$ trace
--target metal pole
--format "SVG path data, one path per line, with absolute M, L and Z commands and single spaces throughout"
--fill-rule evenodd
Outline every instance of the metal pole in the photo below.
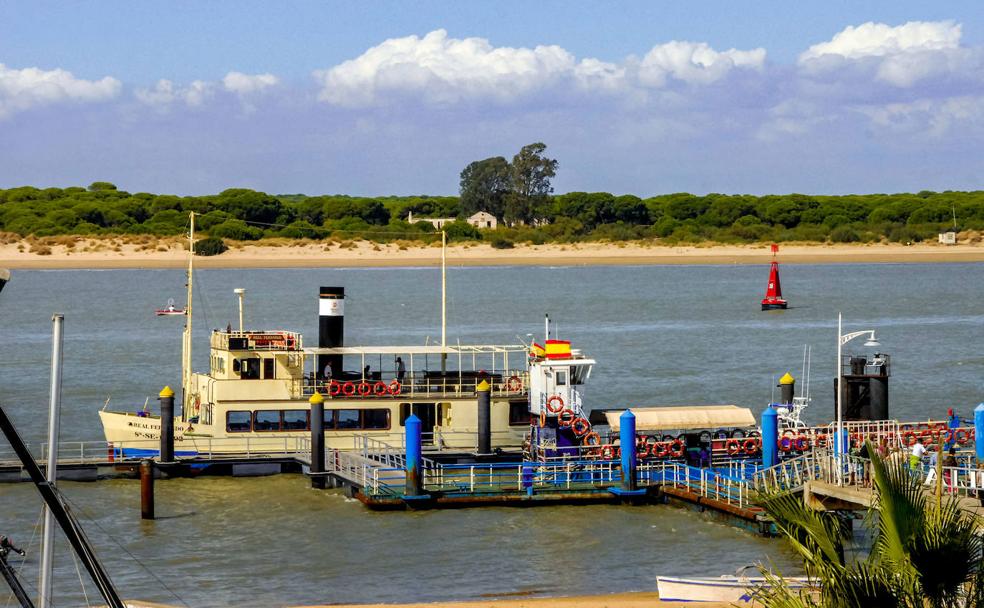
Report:
M 421 464 L 421 420 L 415 414 L 411 414 L 405 421 L 405 453 L 406 471 L 405 492 L 406 496 L 420 496 L 423 492 Z
M 311 449 L 311 460 L 309 469 L 311 476 L 312 487 L 318 489 L 324 489 L 326 484 L 324 475 L 325 463 L 324 434 L 324 397 L 316 391 L 309 399 L 310 407 Z
M 835 367 L 837 391 L 836 399 L 837 421 L 837 431 L 835 441 L 835 452 L 837 456 L 838 470 L 837 481 L 838 485 L 842 485 L 843 481 L 842 477 L 841 454 L 843 451 L 843 423 L 842 400 L 842 375 L 841 371 L 842 349 L 842 313 L 838 312 L 838 319 L 837 346 L 837 362 Z
M 149 459 L 144 459 L 140 465 L 141 499 L 141 519 L 150 520 L 155 519 L 154 492 L 154 465 L 153 461 Z
M 46 480 L 50 485 L 55 486 L 57 472 L 60 405 L 62 382 L 62 355 L 64 315 L 55 313 L 52 317 L 53 325 L 48 434 L 48 449 L 46 469 Z M 51 510 L 45 506 L 39 591 L 39 604 L 41 608 L 49 608 L 51 604 L 51 580 L 54 546 L 54 528 L 55 524 Z
M 491 412 L 490 408 L 491 400 L 491 385 L 483 379 L 476 387 L 477 397 L 477 425 L 478 429 L 477 448 L 477 454 L 487 454 L 491 453 Z
M 174 462 L 174 392 L 169 386 L 165 386 L 159 394 L 161 416 L 160 445 L 160 462 L 165 463 L 169 463 Z
M 237 288 L 233 291 L 238 295 L 239 315 L 239 332 L 243 334 L 244 328 L 244 314 L 243 301 L 245 289 L 241 288 Z
M 619 417 L 622 478 L 622 489 L 627 492 L 632 492 L 636 490 L 637 448 L 636 443 L 636 419 L 631 410 L 627 409 Z
M 446 232 L 442 230 L 441 271 L 442 304 L 441 315 L 441 345 L 442 349 L 441 358 L 441 366 L 442 376 L 446 369 L 446 361 L 447 357 L 446 348 L 446 246 L 447 242 L 446 237 Z

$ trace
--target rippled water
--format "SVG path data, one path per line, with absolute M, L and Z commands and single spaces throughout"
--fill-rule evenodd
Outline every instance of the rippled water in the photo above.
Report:
M 441 600 L 515 593 L 563 594 L 654 589 L 656 574 L 720 575 L 752 561 L 771 559 L 784 569 L 793 568 L 792 556 L 779 542 L 762 539 L 671 506 L 498 508 L 408 513 L 373 513 L 335 491 L 312 491 L 302 476 L 287 475 L 256 479 L 203 478 L 157 484 L 157 522 L 140 522 L 138 482 L 61 483 L 124 595 L 193 606 L 258 606 L 321 602 Z M 757 309 L 768 270 L 756 266 L 513 268 L 455 268 L 449 272 L 449 338 L 462 343 L 500 343 L 542 332 L 544 312 L 549 312 L 561 334 L 599 361 L 589 385 L 589 403 L 599 407 L 696 403 L 735 403 L 759 410 L 770 398 L 774 379 L 789 369 L 799 379 L 803 344 L 813 345 L 811 421 L 829 421 L 832 412 L 837 311 L 845 314 L 845 330 L 876 329 L 884 351 L 892 354 L 891 414 L 901 418 L 942 416 L 951 405 L 966 415 L 982 398 L 984 264 L 793 266 L 783 268 L 783 284 L 792 309 L 764 314 Z M 180 318 L 155 318 L 151 312 L 172 297 L 180 302 L 184 280 L 179 270 L 18 271 L 0 297 L 0 399 L 28 440 L 39 441 L 45 434 L 51 312 L 66 313 L 63 439 L 101 439 L 96 412 L 108 396 L 115 407 L 138 407 L 165 384 L 179 385 Z M 421 343 L 439 338 L 439 270 L 391 269 L 206 271 L 196 274 L 196 368 L 206 365 L 206 331 L 236 321 L 234 287 L 246 287 L 248 325 L 301 330 L 315 344 L 318 285 L 346 286 L 346 336 L 349 344 Z M 41 507 L 33 486 L 0 484 L 0 531 L 27 545 Z M 63 549 L 57 562 L 58 606 L 82 602 L 75 567 Z M 36 551 L 25 566 L 29 583 L 35 582 Z

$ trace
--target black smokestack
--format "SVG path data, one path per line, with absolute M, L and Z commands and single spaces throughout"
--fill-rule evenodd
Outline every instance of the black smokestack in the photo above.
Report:
M 344 287 L 329 287 L 321 286 L 319 294 L 319 339 L 318 346 L 322 348 L 340 347 L 344 345 Z M 317 373 L 323 375 L 326 366 L 331 365 L 332 377 L 338 378 L 342 371 L 342 357 L 338 355 L 319 355 Z

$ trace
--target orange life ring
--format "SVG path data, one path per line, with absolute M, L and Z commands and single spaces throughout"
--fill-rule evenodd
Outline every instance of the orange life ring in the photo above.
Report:
M 669 455 L 670 449 L 670 442 L 665 442 L 661 441 L 653 444 L 652 455 L 659 458 L 664 458 Z
M 726 450 L 728 455 L 732 456 L 736 455 L 740 453 L 742 448 L 741 445 L 741 441 L 737 439 L 728 439 L 726 443 Z
M 584 445 L 600 445 L 600 435 L 594 431 L 590 431 L 583 437 L 583 441 Z
M 953 437 L 955 442 L 960 445 L 964 445 L 969 439 L 969 434 L 966 429 L 958 428 L 953 433 Z
M 670 443 L 668 450 L 671 457 L 675 458 L 679 458 L 683 456 L 685 452 L 685 447 L 684 442 L 679 439 L 675 439 L 674 441 Z
M 793 448 L 794 443 L 793 439 L 787 436 L 785 436 L 779 439 L 778 448 L 784 452 L 790 452 Z
M 576 437 L 583 437 L 588 434 L 591 428 L 590 422 L 586 419 L 582 417 L 579 417 L 572 421 L 570 426 L 573 433 Z
M 546 411 L 541 409 L 539 418 L 540 428 L 542 428 L 546 427 Z
M 645 459 L 650 455 L 651 449 L 651 445 L 642 437 L 640 442 L 639 440 L 636 445 L 637 458 L 641 459 Z
M 360 396 L 365 396 L 369 395 L 372 391 L 372 385 L 367 382 L 363 381 L 358 384 L 358 392 Z
M 342 386 L 339 382 L 335 380 L 331 380 L 329 384 L 329 394 L 332 396 L 337 396 L 341 392 Z
M 548 412 L 556 414 L 561 412 L 564 408 L 565 404 L 563 398 L 559 395 L 553 395 L 547 400 L 546 407 Z
M 352 382 L 348 381 L 344 383 L 343 382 L 341 392 L 342 390 L 343 395 L 347 396 L 351 396 L 355 394 L 356 390 L 356 386 Z
M 390 382 L 388 389 L 390 395 L 397 395 L 401 394 L 402 388 L 401 383 L 395 379 Z
M 615 454 L 615 449 L 613 445 L 607 444 L 601 448 L 601 456 L 603 459 L 610 460 L 614 458 Z
M 388 394 L 388 389 L 386 384 L 381 381 L 377 381 L 373 386 L 373 391 L 374 395 L 378 396 L 382 396 Z
M 558 416 L 558 425 L 563 428 L 570 427 L 573 423 L 573 422 L 577 417 L 574 411 L 567 409 L 563 409 Z
M 756 454 L 759 450 L 759 446 L 760 440 L 753 438 L 747 438 L 743 443 L 743 449 L 744 453 L 751 455 Z
M 910 447 L 915 444 L 916 440 L 916 433 L 910 430 L 906 430 L 902 435 L 903 439 L 903 444 L 908 447 Z
M 809 449 L 809 441 L 806 436 L 800 435 L 794 440 L 793 444 L 794 450 L 801 452 L 805 451 Z
M 514 375 L 507 380 L 506 387 L 509 392 L 519 392 L 522 388 L 522 381 L 518 376 Z

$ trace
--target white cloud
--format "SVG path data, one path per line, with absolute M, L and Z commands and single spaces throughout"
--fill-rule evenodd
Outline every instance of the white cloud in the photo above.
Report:
M 697 43 L 685 41 L 672 41 L 654 47 L 646 54 L 639 66 L 639 81 L 646 85 L 660 87 L 664 85 L 669 77 L 691 84 L 709 84 L 722 78 L 734 69 L 762 70 L 767 52 L 762 48 L 744 51 L 735 49 L 719 52 L 710 47 L 707 43 Z
M 871 76 L 878 81 L 900 88 L 908 88 L 928 78 L 946 75 L 966 75 L 975 70 L 975 54 L 960 46 L 962 31 L 961 25 L 951 21 L 933 22 L 910 22 L 897 26 L 870 22 L 857 26 L 849 26 L 834 36 L 831 40 L 811 46 L 799 56 L 798 63 L 807 75 L 827 76 L 832 73 L 848 70 Z
M 245 95 L 262 91 L 276 85 L 280 82 L 278 77 L 272 74 L 267 73 L 251 75 L 235 71 L 230 71 L 222 80 L 223 85 L 226 90 L 240 95 Z
M 592 58 L 587 58 L 580 61 L 574 69 L 574 75 L 580 87 L 589 90 L 600 90 L 613 91 L 623 88 L 626 83 L 626 67 Z
M 45 70 L 35 68 L 13 69 L 0 63 L 0 119 L 19 111 L 27 110 L 33 107 L 67 101 L 80 102 L 94 102 L 108 100 L 118 95 L 121 88 L 121 82 L 109 76 L 94 81 L 76 78 L 72 73 L 61 69 Z
M 176 86 L 171 80 L 162 79 L 157 82 L 153 88 L 139 88 L 134 93 L 137 99 L 144 104 L 162 108 L 167 107 L 176 102 L 181 102 L 190 107 L 201 106 L 213 93 L 213 85 L 205 81 L 195 80 L 187 86 Z
M 885 56 L 911 51 L 954 49 L 958 47 L 961 37 L 961 25 L 951 21 L 940 22 L 909 22 L 899 26 L 890 26 L 886 24 L 870 22 L 857 26 L 849 26 L 837 34 L 829 41 L 813 45 L 799 56 L 799 61 L 803 62 L 826 55 L 837 55 L 848 58 L 857 58 L 871 56 Z
M 383 94 L 390 92 L 413 92 L 434 103 L 443 104 L 468 99 L 490 99 L 508 101 L 542 87 L 572 72 L 575 64 L 574 56 L 558 46 L 539 46 L 532 48 L 493 47 L 485 38 L 450 39 L 445 30 L 436 30 L 422 37 L 414 36 L 390 39 L 368 50 L 360 56 L 329 69 L 316 71 L 312 74 L 322 87 L 318 99 L 332 104 L 344 106 L 358 106 L 376 103 Z

